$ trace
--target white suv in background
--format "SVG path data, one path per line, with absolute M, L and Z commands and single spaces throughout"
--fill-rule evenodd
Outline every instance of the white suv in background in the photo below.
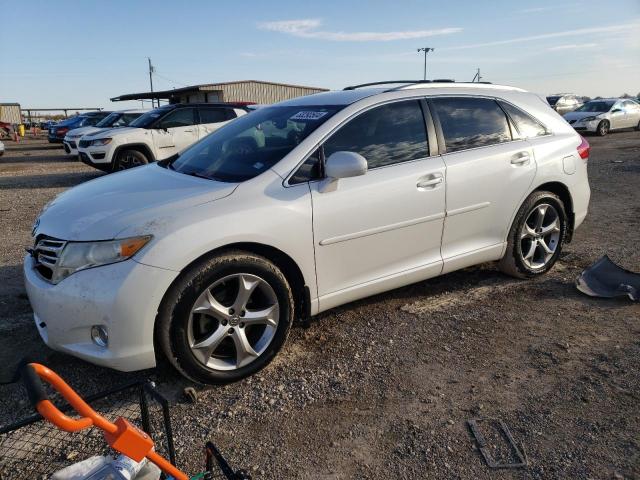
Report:
M 267 365 L 282 347 L 292 322 L 358 299 L 483 262 L 498 261 L 502 271 L 520 278 L 536 277 L 550 270 L 587 213 L 590 195 L 587 173 L 589 144 L 537 95 L 512 87 L 479 84 L 418 82 L 313 94 L 265 107 L 232 122 L 171 159 L 86 182 L 60 195 L 46 207 L 33 228 L 34 247 L 24 260 L 24 276 L 38 331 L 48 346 L 121 371 L 154 367 L 157 356 L 166 358 L 184 375 L 204 383 L 235 381 Z
M 111 113 L 94 126 L 89 126 L 77 128 L 70 131 L 64 137 L 63 142 L 66 153 L 72 155 L 78 155 L 77 145 L 81 137 L 88 134 L 95 134 L 106 129 L 127 126 L 133 121 L 149 110 L 143 109 L 131 109 L 129 110 L 115 111 Z
M 82 137 L 77 145 L 81 161 L 89 165 L 105 171 L 117 171 L 146 164 L 173 156 L 232 120 L 247 113 L 246 104 L 220 103 L 204 103 L 202 104 L 175 104 L 163 106 L 148 112 L 131 122 L 129 126 L 110 130 L 102 130 Z

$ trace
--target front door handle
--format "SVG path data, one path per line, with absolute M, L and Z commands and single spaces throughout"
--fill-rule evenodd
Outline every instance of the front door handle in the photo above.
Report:
M 530 160 L 530 156 L 528 152 L 521 152 L 514 155 L 511 160 L 511 164 L 513 165 L 520 166 L 529 164 Z
M 419 181 L 417 184 L 417 188 L 430 188 L 434 187 L 443 182 L 443 177 L 441 176 L 436 176 L 423 180 Z

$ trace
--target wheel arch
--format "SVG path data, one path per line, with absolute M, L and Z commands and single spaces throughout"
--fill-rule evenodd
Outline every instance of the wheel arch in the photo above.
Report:
M 207 252 L 194 259 L 187 265 L 181 271 L 166 290 L 159 304 L 158 313 L 155 320 L 154 330 L 155 332 L 158 322 L 158 316 L 169 294 L 176 284 L 182 279 L 184 274 L 196 265 L 205 260 L 211 258 L 229 251 L 242 251 L 259 255 L 274 263 L 284 274 L 292 289 L 295 305 L 296 317 L 304 320 L 310 317 L 311 308 L 310 291 L 305 281 L 302 271 L 298 265 L 288 254 L 277 248 L 266 244 L 251 242 L 237 242 L 221 246 Z
M 568 188 L 564 183 L 557 181 L 551 181 L 538 186 L 531 192 L 540 191 L 548 191 L 558 196 L 561 200 L 563 202 L 568 219 L 567 231 L 567 235 L 565 240 L 567 243 L 571 242 L 574 230 L 575 218 L 572 196 Z
M 124 150 L 134 150 L 144 154 L 148 158 L 150 162 L 155 162 L 156 160 L 154 155 L 151 149 L 147 144 L 143 143 L 134 143 L 130 144 L 124 144 L 117 147 L 116 148 L 112 156 L 112 165 L 115 165 L 115 162 L 119 154 Z

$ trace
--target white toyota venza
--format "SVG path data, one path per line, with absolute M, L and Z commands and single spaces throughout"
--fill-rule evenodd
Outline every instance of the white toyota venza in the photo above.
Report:
M 523 279 L 543 274 L 553 267 L 563 247 L 586 217 L 590 194 L 587 175 L 588 143 L 537 95 L 512 87 L 479 84 L 421 83 L 368 86 L 302 97 L 266 107 L 237 119 L 168 160 L 91 180 L 60 195 L 43 210 L 33 229 L 34 247 L 24 260 L 24 276 L 38 331 L 48 346 L 101 365 L 125 371 L 154 367 L 158 358 L 165 358 L 181 373 L 198 382 L 219 383 L 240 379 L 266 366 L 283 346 L 292 322 L 355 300 L 486 261 L 498 261 L 502 271 Z

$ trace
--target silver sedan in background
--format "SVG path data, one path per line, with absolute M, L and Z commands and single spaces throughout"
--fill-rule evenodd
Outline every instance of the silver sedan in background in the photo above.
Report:
M 590 101 L 586 103 L 574 111 L 564 115 L 565 120 L 574 127 L 575 131 L 582 131 L 596 133 L 601 136 L 605 136 L 609 131 L 614 130 L 628 128 L 634 128 L 640 131 L 640 104 L 630 99 L 614 98 L 607 99 L 598 99 Z

